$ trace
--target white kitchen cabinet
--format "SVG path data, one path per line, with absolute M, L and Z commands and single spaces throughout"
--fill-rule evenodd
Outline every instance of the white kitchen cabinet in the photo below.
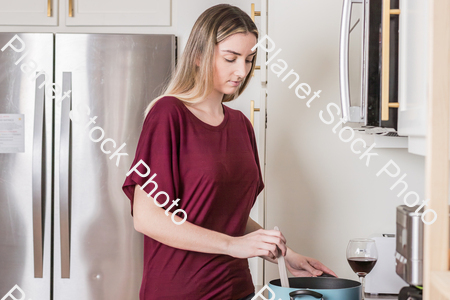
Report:
M 425 139 L 427 127 L 427 104 L 428 44 L 428 1 L 416 0 L 409 0 L 407 1 L 400 1 L 400 8 L 401 12 L 400 16 L 399 47 L 399 102 L 398 131 L 399 135 L 408 136 L 408 152 L 425 156 Z
M 66 17 L 66 25 L 69 26 L 171 26 L 171 0 L 149 0 L 145 1 L 135 0 L 124 1 L 90 0 L 64 0 L 66 9 L 64 13 Z
M 172 8 L 170 0 L 157 0 L 141 1 L 137 0 L 123 1 L 89 0 L 64 0 L 60 2 L 56 0 L 0 0 L 0 25 L 17 25 L 24 26 L 35 25 L 42 26 L 58 26 L 58 20 L 65 20 L 65 26 L 171 26 L 171 10 Z M 60 7 L 57 3 L 61 3 Z
M 57 16 L 58 2 L 55 0 L 0 0 L 0 25 L 32 25 L 53 26 L 57 25 Z
M 430 2 L 419 0 L 410 0 L 406 1 L 400 1 L 401 17 L 400 16 L 399 69 L 399 117 L 398 134 L 408 136 L 408 152 L 422 156 L 426 156 L 426 142 L 428 115 L 427 110 L 427 100 L 429 89 L 429 47 L 430 43 L 429 30 L 429 23 L 430 19 L 428 6 Z

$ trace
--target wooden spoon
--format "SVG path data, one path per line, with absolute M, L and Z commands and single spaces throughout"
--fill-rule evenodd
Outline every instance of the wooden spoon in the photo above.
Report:
M 282 287 L 286 287 L 289 288 L 289 282 L 287 274 L 285 260 L 281 250 L 277 245 L 278 253 L 278 266 L 280 275 L 281 285 Z M 276 225 L 274 229 L 280 231 L 278 227 Z

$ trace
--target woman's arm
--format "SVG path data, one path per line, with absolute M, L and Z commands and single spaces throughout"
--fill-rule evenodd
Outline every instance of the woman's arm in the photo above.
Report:
M 148 197 L 145 191 L 141 190 L 139 185 L 136 184 L 134 194 L 134 204 L 133 208 L 134 216 L 134 226 L 136 230 L 162 243 L 172 247 L 186 250 L 207 253 L 224 254 L 239 258 L 246 258 L 265 255 L 272 257 L 276 257 L 276 244 L 280 247 L 285 254 L 286 249 L 284 245 L 285 241 L 280 232 L 273 230 L 261 230 L 239 237 L 234 237 L 198 226 L 187 221 L 179 225 L 174 224 L 171 219 L 172 213 L 168 212 L 169 216 L 166 216 L 165 210 L 155 205 L 152 197 Z M 181 218 L 175 215 L 174 219 L 179 222 Z

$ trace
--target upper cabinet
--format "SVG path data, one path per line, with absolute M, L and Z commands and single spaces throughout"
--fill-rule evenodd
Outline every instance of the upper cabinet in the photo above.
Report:
M 137 0 L 120 1 L 102 0 L 67 0 L 66 23 L 67 26 L 171 26 L 171 0 L 149 0 L 145 1 Z
M 137 0 L 122 1 L 92 0 L 61 0 L 59 9 L 57 0 L 0 0 L 0 25 L 26 25 L 49 26 L 58 26 L 58 20 L 65 20 L 65 26 L 171 26 L 171 0 L 149 0 L 145 1 Z
M 399 100 L 398 123 L 398 134 L 408 136 L 408 151 L 415 154 L 425 155 L 426 146 L 425 139 L 427 128 L 427 100 L 428 48 L 429 44 L 428 33 L 428 1 L 418 0 L 410 0 L 406 1 L 400 1 L 400 9 L 401 13 L 400 18 L 399 45 Z
M 57 16 L 58 2 L 55 0 L 0 0 L 0 25 L 32 25 L 55 26 L 57 25 Z

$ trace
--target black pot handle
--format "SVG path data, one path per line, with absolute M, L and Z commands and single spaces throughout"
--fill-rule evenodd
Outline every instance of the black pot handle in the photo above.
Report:
M 290 293 L 289 292 L 290 300 L 294 300 L 297 296 L 305 295 L 309 295 L 319 299 L 323 300 L 323 295 L 317 292 L 309 290 L 296 290 L 298 291 L 294 291 Z

